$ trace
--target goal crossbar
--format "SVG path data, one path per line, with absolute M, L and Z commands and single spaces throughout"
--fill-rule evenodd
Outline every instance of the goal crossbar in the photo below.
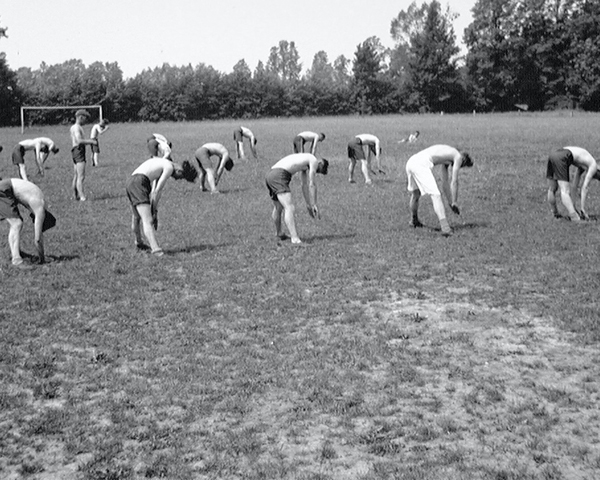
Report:
M 25 110 L 56 110 L 79 109 L 88 109 L 97 108 L 99 111 L 99 120 L 102 120 L 103 116 L 102 105 L 76 105 L 74 106 L 20 106 L 21 126 L 21 134 L 25 133 L 24 132 L 25 126 Z

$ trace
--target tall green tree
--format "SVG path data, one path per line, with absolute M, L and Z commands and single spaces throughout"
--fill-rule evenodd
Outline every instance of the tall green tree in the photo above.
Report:
M 276 76 L 281 80 L 285 82 L 295 82 L 299 80 L 302 67 L 299 54 L 294 41 L 289 42 L 285 40 L 280 40 L 279 45 L 271 48 L 266 67 L 266 71 Z
M 442 11 L 440 4 L 437 0 L 432 0 L 425 8 L 425 17 L 410 34 L 410 44 L 407 67 L 408 71 L 407 89 L 409 96 L 409 107 L 423 111 L 459 111 L 465 108 L 465 96 L 457 65 L 457 56 L 459 49 L 456 44 L 456 39 L 452 23 L 454 16 L 449 10 Z
M 17 74 L 10 69 L 6 60 L 6 56 L 4 52 L 0 52 L 0 125 L 9 125 L 17 123 L 19 108 L 22 97 L 21 91 L 17 82 Z M 6 27 L 0 27 L 0 39 L 7 38 L 6 31 Z
M 382 66 L 381 43 L 379 37 L 371 37 L 366 40 L 357 46 L 352 67 L 353 79 L 352 85 L 355 107 L 360 114 L 371 114 L 374 110 L 374 105 L 378 91 L 378 77 L 382 70 Z

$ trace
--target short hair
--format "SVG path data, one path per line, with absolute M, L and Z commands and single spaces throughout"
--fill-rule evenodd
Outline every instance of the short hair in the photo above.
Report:
M 177 179 L 181 179 L 182 178 L 191 183 L 195 181 L 198 176 L 198 172 L 188 160 L 185 160 L 182 165 L 174 164 L 174 170 L 172 176 Z
M 320 162 L 321 166 L 320 167 L 320 173 L 324 175 L 327 175 L 328 171 L 329 162 L 327 159 L 323 158 Z
M 326 134 L 322 132 L 319 135 L 322 141 L 323 140 L 326 138 Z
M 600 181 L 600 169 L 597 169 L 593 176 L 593 178 Z
M 80 109 L 76 111 L 75 116 L 78 117 L 80 116 L 89 117 L 90 115 L 88 111 L 83 109 Z
M 51 149 L 51 151 L 55 154 L 59 153 L 59 147 L 58 147 L 55 145 L 53 145 Z
M 472 167 L 473 165 L 473 161 L 469 154 L 467 153 L 462 153 L 462 158 L 461 167 Z

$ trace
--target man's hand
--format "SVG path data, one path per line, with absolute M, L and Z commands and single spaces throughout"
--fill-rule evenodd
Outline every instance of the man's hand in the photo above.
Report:
M 307 208 L 309 215 L 313 218 L 320 219 L 320 214 L 317 205 L 313 205 L 315 206 L 307 206 Z
M 451 210 L 457 215 L 460 215 L 460 211 L 458 206 L 456 204 L 452 204 L 451 206 Z

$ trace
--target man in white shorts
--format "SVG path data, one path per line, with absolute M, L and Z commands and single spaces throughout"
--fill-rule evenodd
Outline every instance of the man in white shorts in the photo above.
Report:
M 432 200 L 434 210 L 437 216 L 444 236 L 452 235 L 452 231 L 446 218 L 445 209 L 441 194 L 433 174 L 433 167 L 441 164 L 442 189 L 453 212 L 459 216 L 460 212 L 457 204 L 458 190 L 458 171 L 463 167 L 472 167 L 473 162 L 469 154 L 447 145 L 433 145 L 412 156 L 406 164 L 406 171 L 408 179 L 408 189 L 411 194 L 410 207 L 412 218 L 410 225 L 415 228 L 423 226 L 418 217 L 418 206 L 421 195 L 430 195 Z M 451 167 L 451 180 L 449 172 Z
M 298 134 L 294 139 L 293 143 L 293 147 L 294 153 L 304 153 L 304 146 L 306 143 L 310 143 L 310 154 L 315 155 L 317 147 L 318 142 L 322 142 L 326 137 L 325 133 L 317 133 L 309 131 L 305 131 Z
M 171 154 L 172 152 L 172 143 L 164 136 L 161 134 L 155 133 L 150 137 L 148 138 L 147 143 L 148 151 L 152 157 L 158 157 L 167 159 L 172 160 Z

